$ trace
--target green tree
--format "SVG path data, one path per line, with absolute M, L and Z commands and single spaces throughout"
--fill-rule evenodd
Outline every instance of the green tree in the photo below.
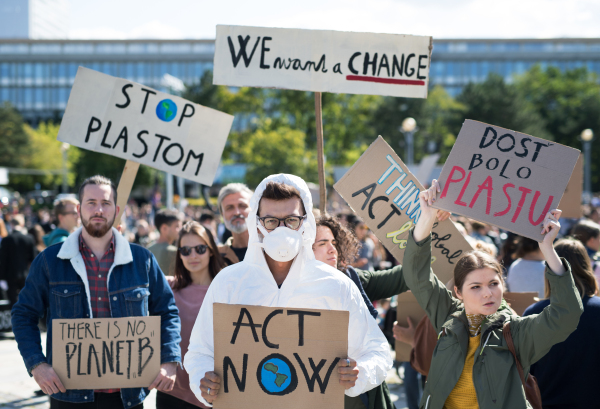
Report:
M 0 108 L 0 166 L 19 168 L 23 167 L 26 160 L 31 155 L 31 146 L 28 134 L 24 130 L 24 123 L 22 118 L 18 111 L 6 101 Z

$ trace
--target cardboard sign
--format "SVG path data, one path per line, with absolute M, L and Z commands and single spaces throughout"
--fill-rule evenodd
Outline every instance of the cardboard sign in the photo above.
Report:
M 193 103 L 179 97 L 157 91 L 136 83 L 97 72 L 83 67 L 79 67 L 58 135 L 58 140 L 83 148 L 130 160 L 207 185 L 212 185 L 232 122 L 233 116 Z
M 256 409 L 273 408 L 344 408 L 344 387 L 340 384 L 337 368 L 339 360 L 347 358 L 349 313 L 345 311 L 334 311 L 310 309 L 260 307 L 261 306 L 232 305 L 215 303 L 213 314 L 214 321 L 215 371 L 221 378 L 221 387 L 214 404 L 215 409 L 239 408 Z
M 420 214 L 420 207 L 418 196 L 423 187 L 380 135 L 353 166 L 334 187 L 350 206 L 369 226 L 376 236 L 401 264 L 410 228 L 418 221 Z M 462 254 L 473 249 L 450 220 L 434 224 L 432 239 L 432 268 L 441 281 L 445 283 L 452 277 L 455 264 Z
M 363 94 L 419 98 L 426 98 L 428 85 L 432 45 L 432 37 L 421 36 L 275 28 L 218 25 L 217 30 L 214 61 L 214 85 L 269 87 L 320 92 Z
M 408 321 L 407 319 L 409 316 L 415 328 L 426 313 L 419 305 L 413 293 L 409 291 L 398 295 L 397 298 L 397 318 L 396 320 L 400 326 L 408 327 Z M 412 349 L 411 345 L 398 340 L 396 340 L 395 345 L 396 361 L 401 362 L 410 362 L 410 354 Z
M 561 217 L 570 218 L 579 218 L 583 217 L 582 204 L 583 182 L 583 155 L 580 154 L 568 184 L 558 208 L 563 211 Z
M 520 316 L 522 316 L 526 308 L 540 300 L 537 299 L 539 296 L 537 292 L 504 292 L 503 297 L 513 310 Z
M 539 138 L 491 125 L 467 119 L 463 125 L 452 150 L 443 168 L 439 180 L 442 191 L 434 206 L 469 217 L 479 221 L 492 224 L 509 231 L 542 242 L 541 225 L 547 212 L 553 208 L 557 208 L 578 159 L 579 151 L 575 149 Z
M 160 340 L 161 320 L 160 316 L 142 316 L 144 317 L 73 319 L 54 319 L 52 331 L 52 366 L 66 389 L 99 389 L 145 387 L 149 387 L 160 371 L 161 344 Z

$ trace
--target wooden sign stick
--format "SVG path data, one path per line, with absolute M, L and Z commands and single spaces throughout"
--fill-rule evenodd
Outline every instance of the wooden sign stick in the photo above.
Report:
M 117 190 L 117 194 L 118 198 L 117 205 L 120 209 L 116 217 L 114 222 L 113 227 L 117 228 L 120 224 L 121 218 L 124 211 L 135 179 L 140 165 L 139 163 L 133 161 L 127 160 L 121 177 L 119 183 Z
M 318 162 L 318 169 L 320 193 L 319 209 L 322 214 L 326 211 L 327 198 L 326 193 L 326 186 L 324 164 L 324 151 L 323 134 L 322 109 L 322 97 L 321 92 L 315 92 L 315 102 L 316 124 L 317 140 Z

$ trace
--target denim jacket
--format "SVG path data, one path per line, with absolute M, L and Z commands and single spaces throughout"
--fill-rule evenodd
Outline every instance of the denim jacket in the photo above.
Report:
M 12 326 L 19 349 L 29 373 L 37 365 L 44 362 L 52 364 L 52 320 L 56 318 L 93 318 L 89 296 L 89 288 L 85 264 L 79 250 L 80 228 L 70 235 L 65 242 L 51 246 L 38 255 L 32 264 L 25 285 L 12 311 Z M 116 318 L 132 316 L 161 316 L 161 363 L 174 362 L 181 363 L 180 340 L 180 320 L 172 291 L 154 256 L 145 248 L 128 242 L 117 230 L 113 228 L 115 239 L 115 258 L 107 278 L 110 301 L 111 316 Z M 121 397 L 125 408 L 136 406 L 142 402 L 149 392 L 147 388 L 121 388 Z M 64 401 L 82 403 L 94 401 L 94 390 L 67 390 L 66 393 L 52 394 L 53 398 Z M 46 357 L 42 351 L 38 321 L 47 310 L 47 328 Z

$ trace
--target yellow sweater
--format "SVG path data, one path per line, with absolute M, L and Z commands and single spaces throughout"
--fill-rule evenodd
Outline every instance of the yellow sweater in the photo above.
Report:
M 480 343 L 481 335 L 480 333 L 478 336 L 469 338 L 469 345 L 463 370 L 461 375 L 454 388 L 445 402 L 444 409 L 477 409 L 479 408 L 475 389 L 473 381 L 473 367 L 475 359 L 475 352 Z

